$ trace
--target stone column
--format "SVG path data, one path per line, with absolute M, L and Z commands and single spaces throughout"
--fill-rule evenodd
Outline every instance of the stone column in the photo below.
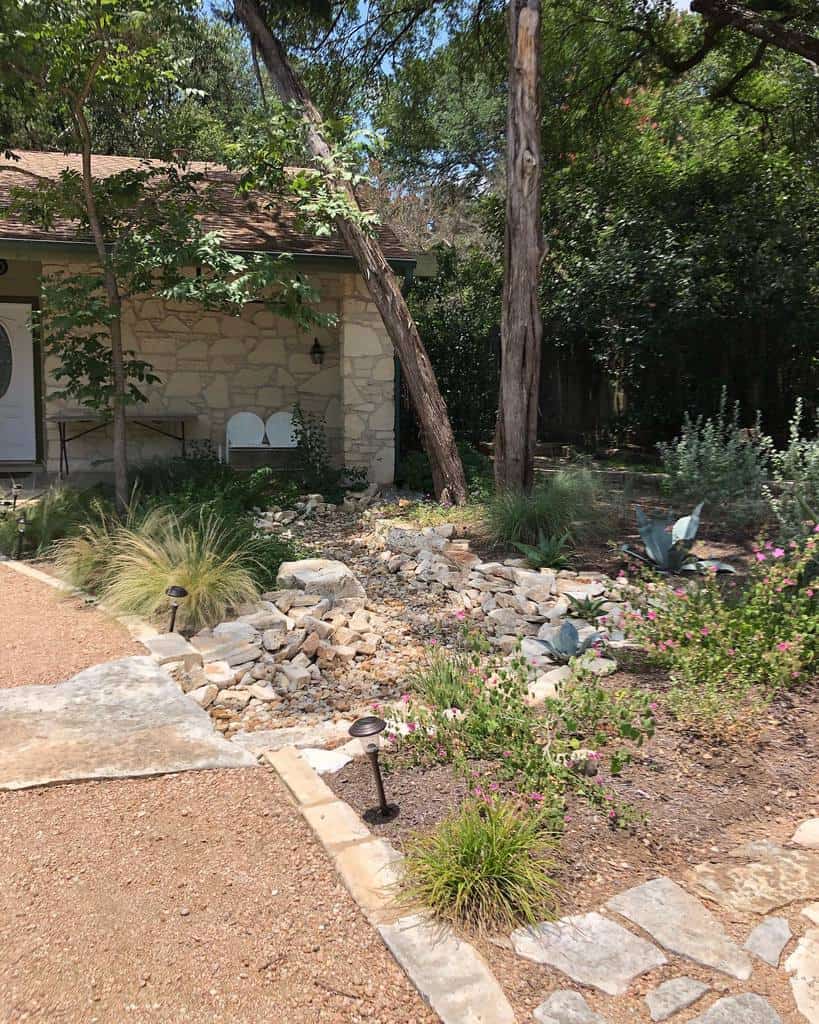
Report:
M 349 468 L 360 466 L 366 468 L 369 481 L 385 485 L 393 481 L 395 465 L 395 376 L 393 348 L 382 321 L 361 277 L 357 274 L 347 277 L 341 305 L 340 340 L 341 360 L 341 402 L 344 464 Z

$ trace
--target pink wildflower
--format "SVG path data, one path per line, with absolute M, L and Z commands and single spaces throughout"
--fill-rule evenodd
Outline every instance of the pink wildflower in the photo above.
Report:
M 489 790 L 492 792 L 496 792 L 500 789 L 500 785 L 496 782 L 492 782 L 489 786 Z
M 710 635 L 710 631 L 708 627 L 704 627 L 700 630 L 701 636 L 706 637 Z
M 808 588 L 805 592 L 808 597 L 811 598 L 814 596 L 814 590 L 810 588 Z
M 403 704 L 408 704 L 410 701 L 411 697 L 409 693 L 403 693 L 400 699 Z
M 465 611 L 461 610 L 459 610 L 455 612 L 455 618 L 461 621 L 463 621 L 465 617 Z
M 507 750 L 502 753 L 503 758 L 507 759 L 511 757 L 512 756 L 512 752 Z
M 792 645 L 788 641 L 784 641 L 776 644 L 777 650 L 781 652 L 785 652 L 789 650 Z
M 413 733 L 417 730 L 418 724 L 417 722 L 407 722 L 407 726 L 409 733 Z
M 785 555 L 785 551 L 780 547 L 778 547 L 773 550 L 772 555 L 774 558 L 779 559 L 783 558 Z
M 532 792 L 528 795 L 533 802 L 539 803 L 543 801 L 543 795 L 538 792 Z
M 647 614 L 647 618 L 651 621 L 652 621 L 656 620 L 657 616 L 655 611 L 651 610 L 649 610 Z
M 657 711 L 659 706 L 657 702 L 651 702 L 649 705 L 649 709 L 653 712 Z
M 815 533 L 819 533 L 819 523 L 818 523 L 814 526 L 813 531 Z
M 755 557 L 758 562 L 762 562 L 766 561 L 766 555 L 760 551 L 757 551 Z

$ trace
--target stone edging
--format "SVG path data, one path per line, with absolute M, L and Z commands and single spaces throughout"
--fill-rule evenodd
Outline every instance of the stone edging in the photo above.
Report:
M 515 1024 L 515 1015 L 493 974 L 474 948 L 459 938 L 447 926 L 435 924 L 421 914 L 411 913 L 395 901 L 394 890 L 399 880 L 402 857 L 386 840 L 374 837 L 353 809 L 333 793 L 294 746 L 263 754 L 288 789 L 309 826 L 326 851 L 349 892 L 419 992 L 445 1024 Z
M 81 589 L 31 566 L 26 562 L 13 559 L 0 555 L 0 562 L 13 571 L 43 583 L 66 594 L 85 598 L 89 597 L 88 593 Z M 122 616 L 112 613 L 105 603 L 94 601 L 94 606 L 110 618 L 126 628 L 133 640 L 140 642 L 159 635 L 159 631 L 147 621 L 137 616 L 124 615 Z

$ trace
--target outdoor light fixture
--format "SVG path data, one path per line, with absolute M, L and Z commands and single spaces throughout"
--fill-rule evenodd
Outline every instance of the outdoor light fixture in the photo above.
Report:
M 170 633 L 174 632 L 177 612 L 181 600 L 188 596 L 188 592 L 184 587 L 176 585 L 171 585 L 165 592 L 170 599 L 171 607 L 171 614 L 168 632 Z
M 310 356 L 313 363 L 317 365 L 322 365 L 324 358 L 324 350 L 319 341 L 318 338 L 314 338 L 313 344 L 310 350 Z
M 21 513 L 17 520 L 17 532 L 16 555 L 16 560 L 21 560 L 23 542 L 26 529 L 26 521 L 25 514 Z
M 379 763 L 379 736 L 386 727 L 386 722 L 382 719 L 375 716 L 365 716 L 353 722 L 348 731 L 352 737 L 359 739 L 372 767 L 379 804 L 378 813 L 382 819 L 392 817 L 397 813 L 397 807 L 388 805 L 385 794 Z
M 16 510 L 16 508 L 20 490 L 22 485 L 16 482 L 12 484 L 12 510 Z

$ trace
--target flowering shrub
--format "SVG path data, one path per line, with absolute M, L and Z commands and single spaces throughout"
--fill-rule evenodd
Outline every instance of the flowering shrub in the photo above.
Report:
M 445 706 L 428 701 L 433 691 L 424 687 L 422 698 L 405 695 L 402 702 L 402 721 L 393 734 L 393 742 L 423 761 L 450 761 L 469 780 L 474 796 L 483 797 L 499 791 L 537 805 L 555 828 L 563 825 L 564 791 L 568 785 L 601 806 L 609 801 L 600 771 L 605 766 L 611 775 L 619 774 L 630 755 L 622 740 L 638 744 L 654 730 L 654 707 L 649 696 L 639 691 L 608 691 L 580 658 L 574 661 L 572 678 L 560 687 L 558 695 L 537 709 L 528 702 L 529 665 L 520 655 L 507 661 L 475 653 L 454 662 L 460 669 L 468 665 L 460 681 L 457 706 Z M 491 764 L 491 771 L 475 774 L 474 763 Z M 578 762 L 577 750 L 586 751 Z
M 819 654 L 819 624 L 817 620 L 819 585 L 815 580 L 819 526 L 816 533 L 801 542 L 791 541 L 785 548 L 767 540 L 756 545 L 749 581 L 743 589 L 736 583 L 724 587 L 712 576 L 699 584 L 671 589 L 660 583 L 644 584 L 640 606 L 629 616 L 629 632 L 643 643 L 655 661 L 669 669 L 674 686 L 671 693 L 671 708 L 681 720 L 708 732 L 725 732 L 753 718 L 776 693 L 805 679 L 814 672 Z

